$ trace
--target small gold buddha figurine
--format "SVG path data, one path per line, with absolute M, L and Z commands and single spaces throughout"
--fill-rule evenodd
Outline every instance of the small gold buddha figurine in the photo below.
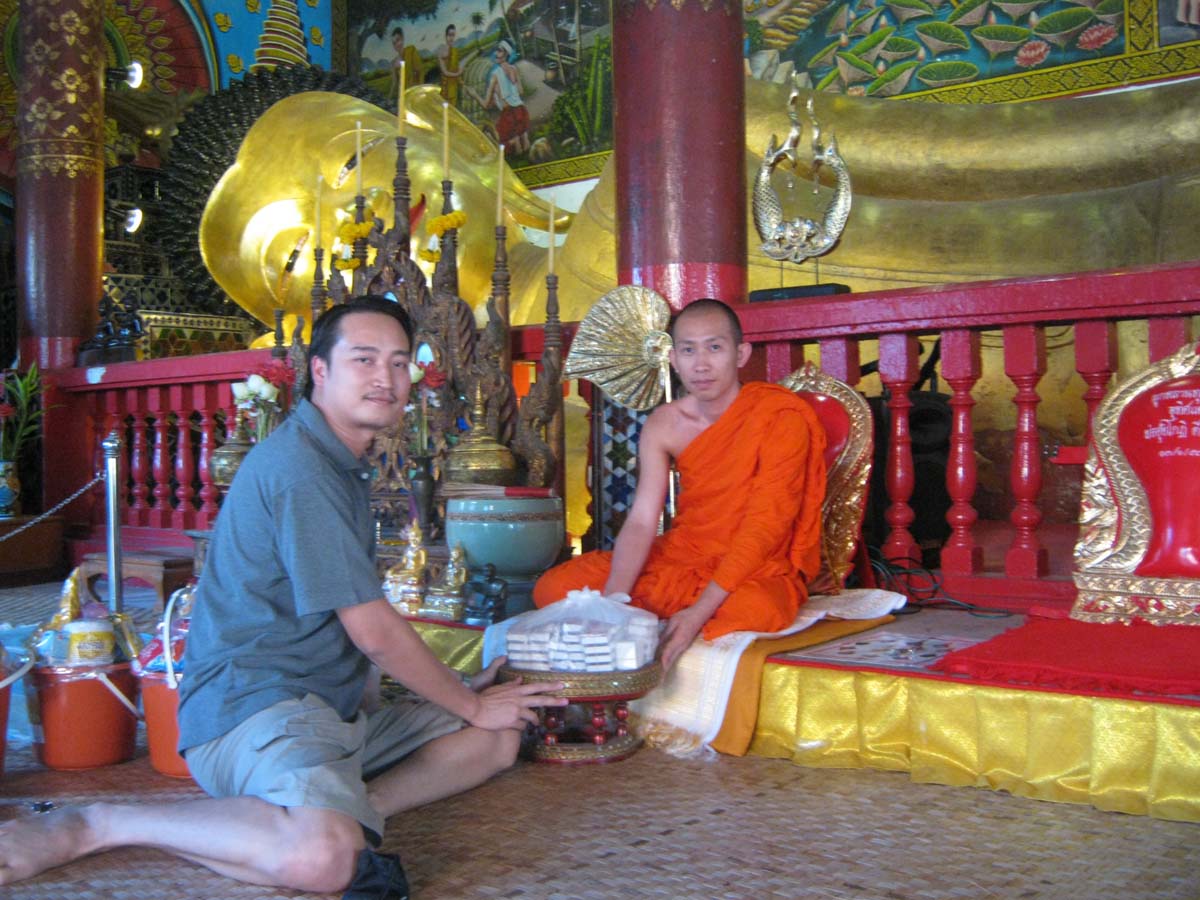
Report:
M 420 613 L 422 617 L 458 621 L 462 619 L 465 606 L 465 586 L 469 575 L 463 546 L 460 542 L 452 548 L 449 558 L 440 575 L 427 592 Z
M 388 569 L 385 577 L 384 588 L 389 600 L 403 615 L 419 615 L 425 586 L 427 554 L 423 544 L 423 536 L 418 521 L 414 519 L 405 533 L 405 549 L 401 561 Z

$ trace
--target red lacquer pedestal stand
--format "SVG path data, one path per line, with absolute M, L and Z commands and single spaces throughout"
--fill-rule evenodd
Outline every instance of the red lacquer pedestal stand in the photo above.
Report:
M 538 711 L 537 740 L 532 751 L 535 761 L 565 764 L 586 764 L 612 762 L 626 758 L 638 749 L 642 741 L 628 731 L 628 701 L 639 698 L 658 685 L 662 675 L 660 663 L 655 662 L 638 670 L 591 673 L 532 671 L 505 666 L 499 670 L 499 681 L 510 681 L 518 678 L 527 683 L 562 682 L 564 687 L 558 694 L 571 700 L 566 707 L 544 708 Z

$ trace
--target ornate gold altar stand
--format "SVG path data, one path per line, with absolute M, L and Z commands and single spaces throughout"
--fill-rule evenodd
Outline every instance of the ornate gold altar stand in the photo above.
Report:
M 539 762 L 570 764 L 605 763 L 627 758 L 639 748 L 641 740 L 630 733 L 628 727 L 628 701 L 642 697 L 660 683 L 662 676 L 661 665 L 656 661 L 637 670 L 594 673 L 534 671 L 505 666 L 499 670 L 499 680 L 503 682 L 519 678 L 528 683 L 562 682 L 565 687 L 558 693 L 571 701 L 565 707 L 538 709 L 538 739 L 533 748 L 533 758 Z

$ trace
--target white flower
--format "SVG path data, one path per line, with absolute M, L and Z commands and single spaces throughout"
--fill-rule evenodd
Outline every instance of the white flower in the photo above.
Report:
M 234 400 L 240 404 L 250 399 L 250 390 L 246 382 L 242 382 L 232 383 L 232 391 Z
M 252 394 L 260 397 L 264 396 L 263 391 L 263 387 L 270 384 L 260 375 L 255 373 L 248 376 L 246 386 Z
M 260 398 L 268 403 L 274 403 L 278 397 L 279 389 L 274 385 L 264 380 L 263 384 L 258 391 Z
M 424 378 L 425 372 L 422 368 L 415 363 L 410 362 L 409 369 L 411 384 L 416 385 Z

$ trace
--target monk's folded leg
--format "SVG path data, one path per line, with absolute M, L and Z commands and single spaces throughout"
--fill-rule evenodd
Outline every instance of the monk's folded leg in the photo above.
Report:
M 796 617 L 803 595 L 795 579 L 784 576 L 748 580 L 729 595 L 703 629 L 702 636 L 709 641 L 734 631 L 774 632 L 790 626 Z
M 611 551 L 593 551 L 582 555 L 552 568 L 539 577 L 533 589 L 533 599 L 536 606 L 540 608 L 565 598 L 568 592 L 585 588 L 603 591 L 608 578 L 611 566 Z

